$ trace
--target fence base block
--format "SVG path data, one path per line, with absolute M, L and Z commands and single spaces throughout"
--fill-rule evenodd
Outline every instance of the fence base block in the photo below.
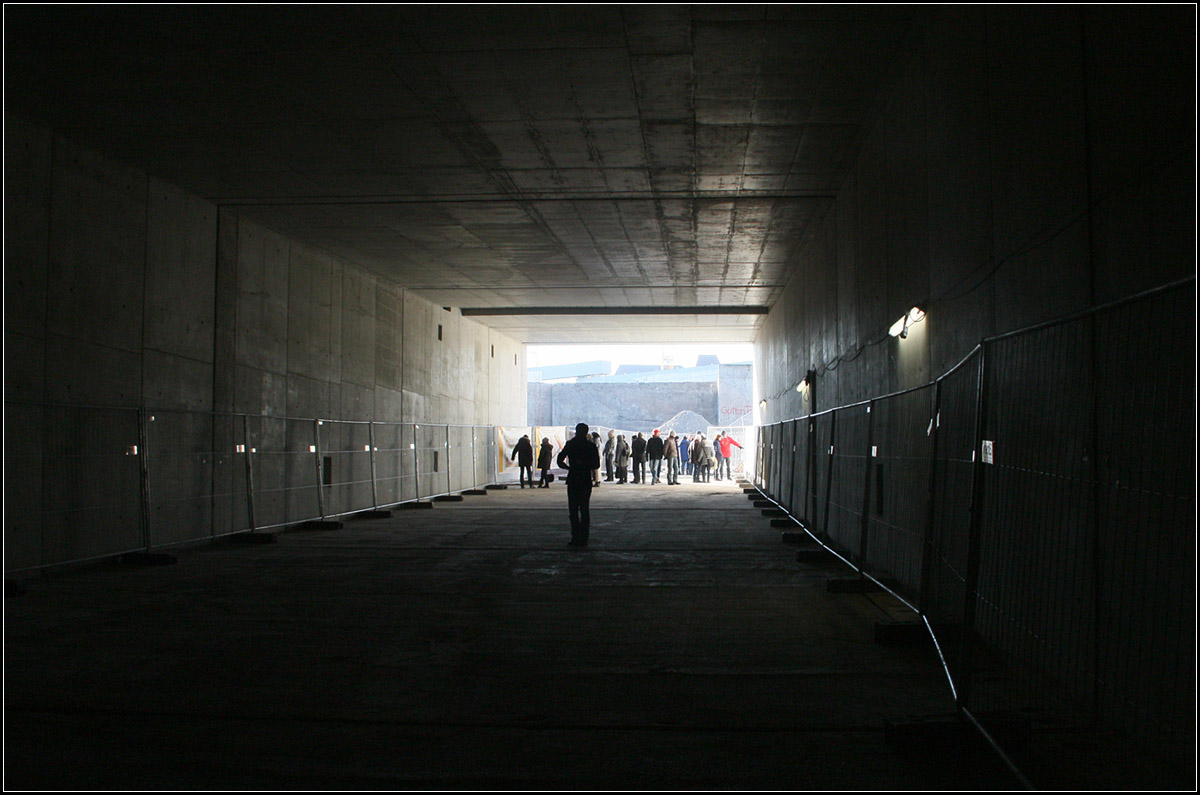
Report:
M 291 531 L 324 531 L 337 530 L 342 528 L 342 522 L 334 520 L 312 520 L 288 529 Z
M 446 495 L 440 495 L 433 498 L 434 501 L 441 502 L 459 502 L 463 501 L 463 496 L 460 494 L 448 494 Z
M 272 544 L 277 542 L 276 534 L 272 533 L 248 532 L 228 536 L 228 543 L 243 545 Z
M 381 519 L 392 517 L 392 510 L 365 510 L 356 513 L 351 516 L 351 520 Z
M 879 621 L 875 623 L 874 634 L 875 643 L 891 647 L 914 646 L 930 642 L 931 639 L 924 623 L 917 621 Z
M 781 542 L 789 544 L 806 544 L 812 542 L 812 538 L 806 532 L 799 530 L 792 530 L 790 531 L 781 532 Z M 789 521 L 790 526 L 795 527 L 795 525 Z
M 395 507 L 401 510 L 408 510 L 429 509 L 433 509 L 433 503 L 419 500 L 418 501 L 406 502 Z
M 832 578 L 826 581 L 827 592 L 834 593 L 872 593 L 881 592 L 885 589 L 875 581 L 862 577 L 855 577 L 851 578 Z M 895 582 L 885 579 L 881 581 L 890 588 L 895 588 Z
M 775 508 L 776 504 L 769 500 L 757 499 L 753 501 L 754 507 L 763 509 L 770 508 Z
M 508 484 L 491 484 L 484 487 L 488 490 L 504 490 L 508 488 Z
M 898 752 L 927 755 L 933 751 L 952 757 L 971 752 L 990 753 L 985 740 L 975 727 L 956 715 L 909 716 L 899 719 L 885 719 L 885 743 Z M 977 716 L 980 723 L 1003 749 L 1020 753 L 1029 747 L 1032 725 L 1028 717 L 1018 712 L 1006 711 L 985 714 Z
M 489 492 L 485 489 L 469 489 L 463 492 L 465 495 L 476 496 L 486 496 Z
M 771 520 L 771 527 L 776 528 L 794 528 L 797 524 L 789 518 L 776 518 Z
M 797 562 L 804 563 L 821 563 L 830 561 L 832 559 L 829 553 L 825 548 L 818 545 L 811 545 L 798 549 L 796 555 Z
M 748 495 L 753 494 L 758 494 L 759 492 L 758 488 L 743 485 L 743 493 Z
M 763 508 L 761 513 L 763 517 L 782 518 L 787 516 L 787 511 L 780 508 Z
M 123 554 L 120 558 L 120 562 L 125 565 L 148 566 L 154 566 L 171 565 L 177 563 L 177 557 L 166 553 L 160 553 L 140 551 Z

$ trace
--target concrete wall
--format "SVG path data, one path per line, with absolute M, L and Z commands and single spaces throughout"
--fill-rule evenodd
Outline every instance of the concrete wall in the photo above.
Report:
M 793 389 L 808 369 L 818 370 L 817 410 L 923 383 L 943 373 L 987 336 L 1060 316 L 1194 274 L 1194 18 L 1188 7 L 964 7 L 938 6 L 894 70 L 894 78 L 847 179 L 823 220 L 801 248 L 794 274 L 764 324 L 756 343 L 758 393 L 769 400 L 760 422 L 808 414 L 809 404 Z M 913 305 L 929 314 L 903 341 L 885 335 L 889 326 Z
M 335 257 L 269 230 L 233 209 L 222 208 L 10 115 L 6 116 L 5 319 L 6 385 L 6 565 L 9 570 L 140 547 L 137 457 L 127 449 L 139 440 L 136 408 L 157 409 L 151 432 L 152 464 L 173 474 L 155 481 L 156 514 L 152 523 L 155 544 L 201 536 L 231 528 L 231 508 L 184 496 L 209 492 L 236 474 L 217 456 L 233 433 L 229 421 L 213 420 L 210 411 L 291 417 L 463 424 L 519 424 L 525 421 L 524 346 Z M 315 489 L 262 506 L 260 523 L 310 516 Z M 310 423 L 262 427 L 281 448 L 307 450 Z M 286 489 L 293 479 L 311 481 L 311 467 L 264 463 L 261 476 Z M 42 403 L 105 408 L 93 410 L 46 409 Z

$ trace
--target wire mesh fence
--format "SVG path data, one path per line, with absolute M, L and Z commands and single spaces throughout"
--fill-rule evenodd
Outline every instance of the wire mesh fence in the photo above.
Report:
M 6 481 L 6 573 L 22 571 L 341 516 L 469 489 L 496 482 L 495 427 L 331 420 L 169 410 L 120 409 L 6 402 L 6 467 L 15 475 Z
M 961 708 L 975 714 L 1015 710 L 1058 717 L 1122 733 L 1169 783 L 1192 757 L 1195 738 L 1195 348 L 1192 280 L 1127 301 L 985 341 L 956 368 L 924 387 L 761 427 L 757 438 L 756 482 L 809 531 L 854 565 L 916 606 L 950 656 L 949 671 Z

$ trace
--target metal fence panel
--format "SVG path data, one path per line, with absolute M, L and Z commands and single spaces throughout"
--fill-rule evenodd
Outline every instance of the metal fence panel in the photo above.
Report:
M 930 569 L 925 574 L 927 584 L 926 603 L 921 606 L 931 621 L 944 625 L 962 624 L 965 595 L 968 527 L 970 522 L 970 496 L 973 473 L 976 405 L 980 374 L 978 356 L 973 356 L 941 382 L 940 410 L 934 420 L 938 437 L 938 453 L 935 465 L 938 488 L 933 505 L 934 513 L 930 543 Z
M 148 458 L 149 507 L 149 546 L 157 546 L 206 537 L 212 534 L 217 452 L 214 448 L 214 416 L 208 413 L 175 411 L 146 412 L 146 454 Z
M 907 596 L 916 600 L 920 592 L 925 538 L 929 515 L 929 483 L 930 479 L 933 394 L 934 388 L 931 386 L 875 401 L 873 409 L 875 427 L 870 462 L 872 469 L 867 552 L 863 565 L 874 575 L 895 579 Z
M 1034 706 L 1076 713 L 1087 709 L 1094 676 L 1090 651 L 1094 641 L 1092 516 L 1090 445 L 1092 423 L 1090 334 L 1085 323 L 1050 328 L 988 345 L 988 392 L 981 455 L 986 486 L 981 503 L 980 562 L 973 630 L 985 645 L 991 665 L 977 665 L 970 690 L 973 709 L 986 711 Z
M 829 490 L 828 513 L 828 540 L 857 563 L 860 559 L 859 552 L 861 528 L 864 471 L 868 416 L 863 406 L 837 410 L 830 455 L 830 462 L 832 482 Z
M 1094 329 L 1095 357 L 1101 369 L 1096 396 L 1095 514 L 1096 621 L 1096 705 L 1100 719 L 1142 739 L 1144 745 L 1171 759 L 1192 759 L 1195 747 L 1195 543 L 1196 539 L 1195 478 L 1195 304 L 1191 290 L 1174 290 L 1097 315 Z
M 139 549 L 145 546 L 140 479 L 141 456 L 145 453 L 140 431 L 140 416 L 138 410 L 47 406 L 43 415 L 44 448 L 42 463 L 42 560 L 46 563 L 86 559 L 102 555 Z

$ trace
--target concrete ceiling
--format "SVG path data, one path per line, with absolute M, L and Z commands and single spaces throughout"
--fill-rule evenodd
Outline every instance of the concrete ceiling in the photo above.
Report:
M 788 277 L 797 250 L 841 184 L 917 6 L 853 6 L 45 6 L 5 6 L 6 107 L 302 241 L 311 243 L 526 342 L 749 341 Z M 581 319 L 563 315 L 564 307 L 590 307 Z

